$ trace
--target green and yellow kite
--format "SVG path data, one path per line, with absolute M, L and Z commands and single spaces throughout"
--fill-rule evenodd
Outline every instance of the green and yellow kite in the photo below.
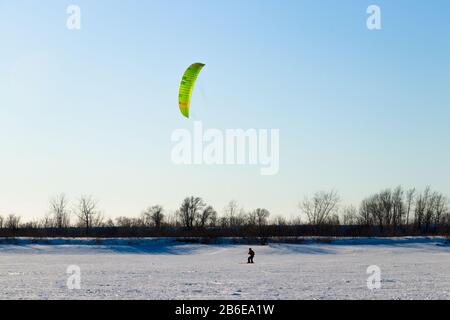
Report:
M 198 75 L 202 69 L 206 65 L 201 63 L 194 63 L 186 70 L 184 74 L 180 85 L 179 94 L 179 107 L 182 114 L 187 118 L 189 118 L 190 101 L 193 89 Z

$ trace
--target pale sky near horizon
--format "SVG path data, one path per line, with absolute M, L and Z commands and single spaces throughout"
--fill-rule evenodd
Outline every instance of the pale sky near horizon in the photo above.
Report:
M 28 219 L 43 216 L 48 210 L 49 198 L 63 191 L 72 201 L 84 194 L 92 194 L 107 217 L 136 216 L 147 206 L 161 204 L 170 211 L 176 209 L 186 195 L 199 195 L 219 211 L 233 198 L 247 210 L 263 206 L 276 215 L 292 216 L 299 213 L 297 205 L 305 195 L 320 190 L 336 189 L 340 193 L 343 203 L 357 205 L 366 196 L 385 188 L 400 185 L 422 189 L 428 185 L 450 196 L 450 31 L 450 2 L 445 0 L 389 1 L 274 0 L 226 1 L 191 0 L 187 1 L 50 0 L 43 2 L 28 0 L 0 0 L 0 214 L 17 213 Z M 260 176 L 258 166 L 174 166 L 170 159 L 172 131 L 178 128 L 192 128 L 193 120 L 202 121 L 205 128 L 280 128 L 280 172 L 274 176 Z M 183 119 L 178 108 L 178 87 L 184 70 L 194 61 L 207 64 L 199 77 L 192 99 L 192 120 Z M 382 14 L 382 31 L 369 31 L 366 26 L 367 6 L 379 4 Z M 72 3 L 81 7 L 81 31 L 68 31 L 66 7 Z

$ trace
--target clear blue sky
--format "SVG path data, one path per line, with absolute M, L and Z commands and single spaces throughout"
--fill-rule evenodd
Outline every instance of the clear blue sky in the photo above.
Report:
M 429 185 L 450 195 L 450 24 L 449 20 L 450 2 L 446 0 L 384 1 L 287 1 L 196 1 L 115 1 L 107 0 L 42 1 L 0 0 L 0 214 L 17 213 L 28 219 L 45 215 L 51 195 L 64 192 L 73 200 L 84 194 L 93 194 L 107 216 L 136 215 L 148 205 L 162 204 L 169 210 L 176 209 L 184 196 L 197 194 L 220 210 L 233 198 L 247 209 L 266 207 L 274 214 L 293 215 L 298 213 L 297 205 L 304 195 L 323 189 L 338 189 L 344 202 L 357 204 L 365 195 L 396 185 L 424 187 Z M 193 96 L 193 118 L 202 121 L 206 128 L 279 128 L 281 136 L 280 171 L 275 177 L 260 176 L 258 168 L 250 166 L 175 166 L 170 162 L 171 134 L 175 128 L 192 128 L 192 122 L 181 117 L 177 103 L 178 88 L 182 73 L 193 61 L 206 63 Z M 382 31 L 369 31 L 366 27 L 366 8 L 372 4 L 380 5 L 382 12 Z M 69 32 L 66 27 L 68 4 L 78 4 L 82 11 L 82 30 Z

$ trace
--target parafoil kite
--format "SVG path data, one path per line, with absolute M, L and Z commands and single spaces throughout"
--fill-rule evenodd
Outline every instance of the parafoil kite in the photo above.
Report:
M 182 114 L 187 118 L 189 118 L 190 101 L 195 82 L 200 72 L 205 65 L 201 63 L 194 63 L 186 70 L 184 74 L 180 85 L 179 94 L 179 107 Z

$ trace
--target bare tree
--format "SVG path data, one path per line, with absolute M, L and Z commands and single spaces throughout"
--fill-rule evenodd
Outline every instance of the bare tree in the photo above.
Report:
M 442 224 L 449 225 L 450 225 L 450 212 L 448 208 L 447 209 L 447 210 L 443 215 L 441 218 Z M 450 244 L 450 235 L 448 238 Z
M 14 214 L 9 214 L 6 219 L 5 224 L 5 228 L 12 230 L 16 230 L 19 229 L 21 217 Z
M 412 210 L 413 203 L 415 198 L 415 192 L 416 192 L 415 188 L 411 188 L 413 189 L 409 189 L 406 194 L 406 225 L 409 225 L 410 214 Z
M 378 208 L 377 213 L 378 219 L 380 222 L 380 228 L 381 228 L 385 225 L 391 225 L 392 221 L 392 207 L 393 209 L 392 200 L 392 193 L 390 189 L 386 189 L 378 194 Z
M 218 221 L 218 225 L 222 228 L 224 229 L 228 227 L 228 221 L 227 217 L 223 216 L 219 217 Z
M 218 213 L 214 208 L 212 212 L 210 212 L 209 221 L 209 226 L 212 227 L 216 227 L 218 224 L 219 219 L 218 217 Z
M 315 234 L 322 235 L 339 234 L 346 235 L 365 234 L 372 235 L 374 231 L 384 231 L 385 235 L 403 225 L 414 225 L 421 233 L 447 234 L 450 221 L 450 211 L 448 198 L 442 193 L 433 191 L 429 186 L 424 191 L 416 193 L 415 188 L 405 191 L 400 187 L 393 189 L 385 189 L 363 200 L 358 210 L 353 205 L 339 210 L 339 195 L 335 192 L 318 192 L 303 201 L 299 206 L 303 215 L 313 227 L 302 228 L 300 218 L 287 220 L 280 216 L 270 219 L 269 210 L 259 208 L 247 213 L 233 200 L 225 207 L 223 216 L 219 217 L 213 207 L 206 204 L 201 198 L 192 196 L 184 199 L 179 209 L 166 214 L 161 206 L 153 206 L 148 208 L 137 218 L 121 217 L 103 224 L 103 217 L 91 196 L 82 196 L 74 206 L 73 212 L 68 210 L 68 201 L 64 194 L 58 195 L 50 200 L 50 209 L 44 218 L 24 221 L 18 216 L 13 214 L 4 217 L 0 216 L 0 229 L 10 229 L 1 231 L 1 236 L 18 235 L 41 235 L 42 231 L 32 229 L 55 228 L 65 228 L 70 226 L 69 212 L 76 215 L 79 229 L 73 232 L 81 235 L 84 228 L 87 234 L 93 227 L 103 227 L 95 230 L 95 234 L 107 236 L 117 234 L 118 230 L 109 230 L 108 228 L 118 226 L 123 234 L 142 235 L 147 234 L 166 234 L 185 235 L 206 234 L 200 228 L 221 226 L 222 230 L 208 229 L 208 235 L 256 236 L 265 237 L 272 235 Z M 143 226 L 150 226 L 158 228 L 171 225 L 175 228 L 167 228 L 164 233 L 141 229 L 129 230 L 125 228 L 139 228 Z M 341 221 L 346 225 L 361 225 L 365 228 L 339 228 Z M 63 233 L 56 229 L 45 231 L 49 235 L 59 235 Z M 179 227 L 198 228 L 198 232 L 179 230 Z M 26 229 L 25 232 L 16 233 L 8 230 Z M 413 231 L 412 227 L 404 230 Z
M 267 209 L 259 208 L 255 210 L 254 209 L 254 214 L 256 217 L 256 222 L 258 227 L 261 228 L 267 225 L 270 214 L 270 213 Z
M 360 207 L 359 214 L 359 223 L 363 225 L 369 226 L 374 224 L 374 217 L 373 212 L 375 208 L 374 208 L 376 205 L 375 201 L 375 197 L 371 197 L 363 200 Z
M 414 212 L 415 216 L 415 223 L 418 229 L 420 230 L 425 220 L 425 216 L 429 201 L 430 193 L 430 187 L 427 187 L 423 193 L 419 194 L 416 198 L 415 208 Z
M 392 192 L 388 189 L 363 200 L 361 209 L 361 213 L 370 224 L 377 224 L 382 231 L 383 227 L 390 224 L 392 220 Z
M 20 228 L 29 229 L 36 229 L 40 227 L 40 224 L 38 220 L 34 219 L 31 219 L 33 220 L 23 223 L 20 224 Z M 19 227 L 18 225 L 17 230 Z
M 305 197 L 304 201 L 299 205 L 300 208 L 306 215 L 310 224 L 317 225 L 325 224 L 330 217 L 338 208 L 338 204 L 340 200 L 338 193 L 334 191 L 326 192 L 322 191 L 314 194 L 312 198 Z
M 429 230 L 429 228 L 433 221 L 434 215 L 434 210 L 436 207 L 436 200 L 437 200 L 436 196 L 438 196 L 434 192 L 429 195 L 428 200 L 426 207 L 425 213 L 424 220 L 426 231 L 427 233 Z
M 334 213 L 330 215 L 330 216 L 326 221 L 327 224 L 334 226 L 339 226 L 340 224 L 340 218 L 338 214 L 336 213 Z
M 256 226 L 257 224 L 257 215 L 255 210 L 254 210 L 247 213 L 246 224 L 250 226 Z
M 436 193 L 435 210 L 435 219 L 434 224 L 437 225 L 441 223 L 445 223 L 443 221 L 443 217 L 444 217 L 448 210 L 448 201 L 447 197 L 440 193 Z
M 284 217 L 280 215 L 278 215 L 274 217 L 271 222 L 273 225 L 280 226 L 284 226 L 288 225 L 288 220 Z
M 291 225 L 296 226 L 302 225 L 303 222 L 302 221 L 301 216 L 299 216 L 292 218 L 292 219 L 290 223 Z
M 122 217 L 118 217 L 115 219 L 116 221 L 115 225 L 119 227 L 126 228 L 134 228 L 142 226 L 142 220 L 138 218 L 133 218 L 121 216 Z
M 168 225 L 172 226 L 177 227 L 180 225 L 179 220 L 179 213 L 177 210 L 176 212 L 168 213 L 166 219 L 165 219 Z
M 402 188 L 399 185 L 392 193 L 392 223 L 394 230 L 396 229 L 398 225 L 401 225 L 405 214 L 405 205 L 403 200 L 404 196 L 404 192 Z
M 51 228 L 55 227 L 55 220 L 52 214 L 51 213 L 47 213 L 38 223 L 38 225 L 42 228 Z
M 106 221 L 105 226 L 105 227 L 110 228 L 116 227 L 115 226 L 114 221 L 110 218 Z
M 442 194 L 438 192 L 431 192 L 429 188 L 427 188 L 424 193 L 423 197 L 424 201 L 421 214 L 422 219 L 421 223 L 425 225 L 425 231 L 428 233 L 430 226 L 439 224 L 441 220 L 442 215 L 446 212 L 447 208 L 446 207 L 446 201 L 447 203 L 446 197 Z
M 101 223 L 103 218 L 97 207 L 97 202 L 90 196 L 82 196 L 79 200 L 78 205 L 75 211 L 81 225 L 85 227 L 86 233 L 89 233 L 89 231 L 92 227 L 99 226 Z
M 203 228 L 209 225 L 210 226 L 214 226 L 217 219 L 217 213 L 212 206 L 208 206 L 202 210 L 200 214 L 199 221 L 199 226 Z
M 239 206 L 237 202 L 233 200 L 231 200 L 224 209 L 224 216 L 226 217 L 228 221 L 228 225 L 231 227 L 235 227 L 239 225 L 240 225 L 240 220 L 238 217 L 239 211 Z
M 178 213 L 181 219 L 183 226 L 187 228 L 193 228 L 196 222 L 199 217 L 201 211 L 205 206 L 205 204 L 201 198 L 192 196 L 184 199 Z
M 161 227 L 165 217 L 163 207 L 159 205 L 155 205 L 155 206 L 150 207 L 144 211 L 143 216 L 144 214 L 144 221 L 145 225 L 150 225 L 159 228 Z
M 53 217 L 54 222 L 56 227 L 59 228 L 67 228 L 70 224 L 70 217 L 68 209 L 68 201 L 64 193 L 56 196 L 50 200 L 50 211 Z
M 358 217 L 356 208 L 353 206 L 348 206 L 343 209 L 343 224 L 346 225 L 354 225 L 358 224 Z

